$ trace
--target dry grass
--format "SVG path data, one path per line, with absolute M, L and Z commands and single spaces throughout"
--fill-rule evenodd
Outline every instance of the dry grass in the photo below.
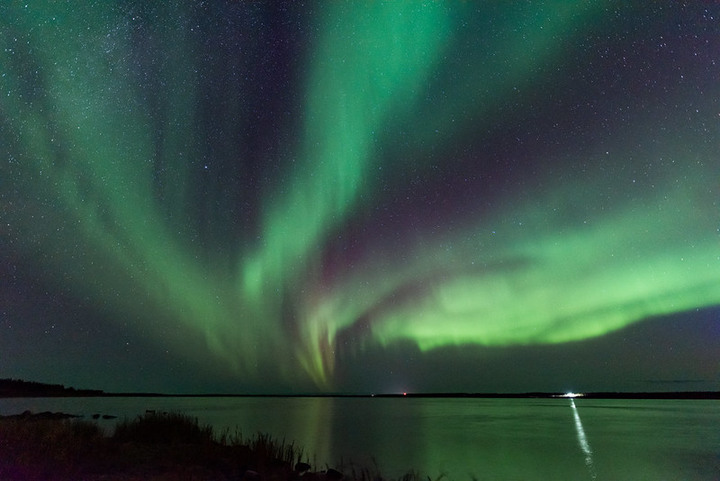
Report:
M 212 427 L 208 425 L 200 426 L 197 419 L 180 413 L 148 413 L 133 420 L 126 420 L 119 422 L 116 426 L 112 439 L 117 442 L 124 443 L 163 444 L 206 444 L 214 442 Z
M 97 425 L 91 422 L 74 420 L 0 419 L 0 479 L 30 481 L 34 480 L 63 481 L 68 480 L 107 481 L 132 480 L 177 481 L 183 480 L 312 481 L 334 481 L 341 474 L 336 470 L 312 471 L 302 449 L 284 440 L 277 440 L 266 434 L 258 434 L 246 440 L 239 431 L 214 434 L 211 426 L 201 426 L 197 419 L 180 413 L 149 414 L 133 419 L 119 422 L 113 435 L 106 437 Z M 378 469 L 368 469 L 351 465 L 341 469 L 346 480 L 369 481 L 384 481 Z M 411 471 L 398 481 L 432 481 Z M 298 471 L 294 469 L 301 464 L 306 466 Z
M 79 474 L 90 464 L 102 460 L 106 450 L 107 441 L 96 424 L 87 421 L 67 420 L 33 420 L 12 419 L 0 421 L 0 479 L 71 479 Z

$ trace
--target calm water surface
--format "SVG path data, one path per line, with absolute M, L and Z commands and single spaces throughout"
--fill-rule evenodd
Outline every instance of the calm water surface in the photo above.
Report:
M 301 446 L 314 467 L 337 466 L 341 460 L 367 466 L 376 465 L 387 476 L 400 476 L 412 468 L 435 479 L 442 474 L 453 480 L 720 480 L 720 402 L 685 400 L 493 399 L 356 398 L 22 398 L 0 400 L 0 415 L 13 414 L 29 409 L 35 412 L 50 410 L 90 416 L 95 413 L 133 418 L 148 409 L 185 412 L 218 429 L 238 429 L 247 437 L 261 431 Z M 109 431 L 114 421 L 100 421 Z

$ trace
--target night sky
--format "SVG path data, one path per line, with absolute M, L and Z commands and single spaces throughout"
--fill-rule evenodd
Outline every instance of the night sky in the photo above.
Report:
M 129 1 L 113 2 L 8 1 L 0 11 L 0 376 L 116 391 L 279 393 L 323 392 L 632 390 L 637 391 L 720 390 L 720 6 L 714 2 L 581 1 L 505 2 L 359 2 Z

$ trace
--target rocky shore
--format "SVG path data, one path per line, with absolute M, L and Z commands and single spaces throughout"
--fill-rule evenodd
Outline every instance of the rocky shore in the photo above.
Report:
M 38 413 L 34 413 L 28 410 L 27 410 L 22 413 L 8 416 L 0 416 L 0 420 L 25 420 L 29 421 L 34 420 L 53 420 L 74 419 L 81 418 L 82 416 L 59 412 L 54 412 L 46 411 Z

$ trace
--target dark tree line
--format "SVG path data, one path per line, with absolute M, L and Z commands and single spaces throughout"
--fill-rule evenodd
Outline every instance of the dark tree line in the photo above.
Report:
M 98 390 L 76 389 L 72 387 L 66 387 L 61 384 L 48 384 L 30 381 L 26 381 L 17 379 L 0 379 L 0 397 L 49 397 L 72 396 L 91 396 L 104 394 L 102 390 Z

